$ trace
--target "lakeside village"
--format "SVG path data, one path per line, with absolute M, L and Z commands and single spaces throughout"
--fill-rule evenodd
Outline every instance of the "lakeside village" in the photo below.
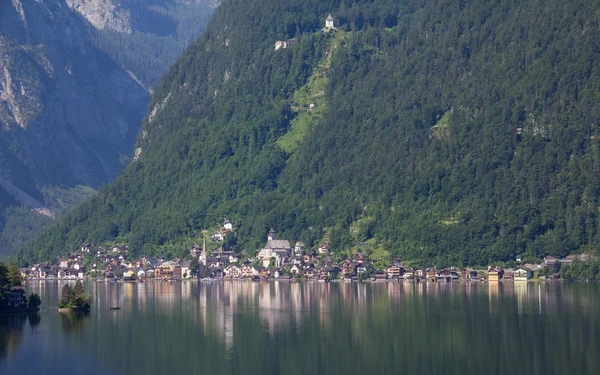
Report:
M 130 259 L 128 246 L 116 246 L 106 249 L 85 243 L 79 251 L 57 259 L 55 264 L 43 263 L 20 269 L 23 278 L 53 280 L 95 279 L 101 281 L 141 282 L 146 281 L 173 281 L 189 279 L 216 280 L 231 280 L 246 279 L 254 281 L 276 280 L 281 281 L 295 281 L 302 280 L 322 282 L 340 281 L 345 282 L 381 282 L 406 280 L 440 282 L 449 282 L 461 280 L 472 281 L 496 281 L 503 280 L 526 281 L 533 278 L 546 279 L 560 279 L 558 271 L 562 265 L 568 265 L 577 260 L 583 262 L 593 260 L 592 256 L 584 254 L 571 255 L 563 259 L 548 256 L 539 264 L 523 264 L 520 256 L 515 260 L 519 267 L 514 269 L 490 267 L 486 270 L 448 268 L 444 269 L 428 268 L 414 268 L 404 265 L 398 258 L 381 268 L 381 261 L 371 258 L 365 253 L 357 252 L 352 256 L 337 262 L 332 259 L 329 244 L 321 244 L 314 250 L 306 249 L 304 243 L 298 240 L 292 248 L 288 240 L 277 239 L 275 230 L 269 232 L 264 247 L 250 255 L 245 250 L 238 253 L 224 250 L 219 246 L 233 229 L 232 223 L 226 219 L 220 229 L 210 236 L 211 245 L 218 246 L 211 251 L 207 250 L 207 242 L 204 236 L 202 246 L 194 245 L 185 259 L 165 260 L 163 256 L 157 259 L 146 256 Z

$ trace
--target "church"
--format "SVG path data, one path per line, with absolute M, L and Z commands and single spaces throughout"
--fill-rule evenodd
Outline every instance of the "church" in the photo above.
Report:
M 290 256 L 291 252 L 291 247 L 289 241 L 285 240 L 277 240 L 275 233 L 273 229 L 271 229 L 268 235 L 267 242 L 264 248 L 259 251 L 258 257 L 262 262 L 263 267 L 269 267 L 271 258 L 275 258 L 275 267 L 281 267 L 285 262 L 286 258 Z

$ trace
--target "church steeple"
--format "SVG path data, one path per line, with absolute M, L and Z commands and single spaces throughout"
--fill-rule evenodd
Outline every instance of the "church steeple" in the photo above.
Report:
M 200 256 L 200 263 L 205 266 L 207 265 L 207 257 L 206 242 L 206 238 L 204 235 L 203 241 L 203 245 L 202 252 Z
M 268 238 L 267 239 L 268 241 L 273 240 L 277 239 L 276 238 L 276 235 L 274 230 L 275 229 L 271 228 L 268 234 Z

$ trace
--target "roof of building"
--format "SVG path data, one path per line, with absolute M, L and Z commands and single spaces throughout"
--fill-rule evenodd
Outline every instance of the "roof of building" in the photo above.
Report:
M 290 241 L 284 240 L 268 240 L 265 246 L 266 249 L 291 249 L 289 242 Z
M 333 21 L 333 19 L 331 15 L 329 14 L 326 20 L 329 21 Z

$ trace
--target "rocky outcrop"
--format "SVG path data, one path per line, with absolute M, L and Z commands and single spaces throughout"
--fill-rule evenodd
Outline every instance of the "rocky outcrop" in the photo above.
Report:
M 65 0 L 68 6 L 79 13 L 84 17 L 97 29 L 106 29 L 121 32 L 131 33 L 131 14 L 129 10 L 111 0 Z
M 89 40 L 84 21 L 69 9 L 65 0 L 41 0 L 35 1 L 11 0 L 0 4 L 0 130 L 1 134 L 0 153 L 5 160 L 13 160 L 0 168 L 0 179 L 11 186 L 10 192 L 21 190 L 30 191 L 32 187 L 24 188 L 14 176 L 23 174 L 24 167 L 35 185 L 57 184 L 72 186 L 80 184 L 96 187 L 122 171 L 124 160 L 132 153 L 134 141 L 148 100 L 148 92 L 126 72 L 103 53 L 96 49 Z

